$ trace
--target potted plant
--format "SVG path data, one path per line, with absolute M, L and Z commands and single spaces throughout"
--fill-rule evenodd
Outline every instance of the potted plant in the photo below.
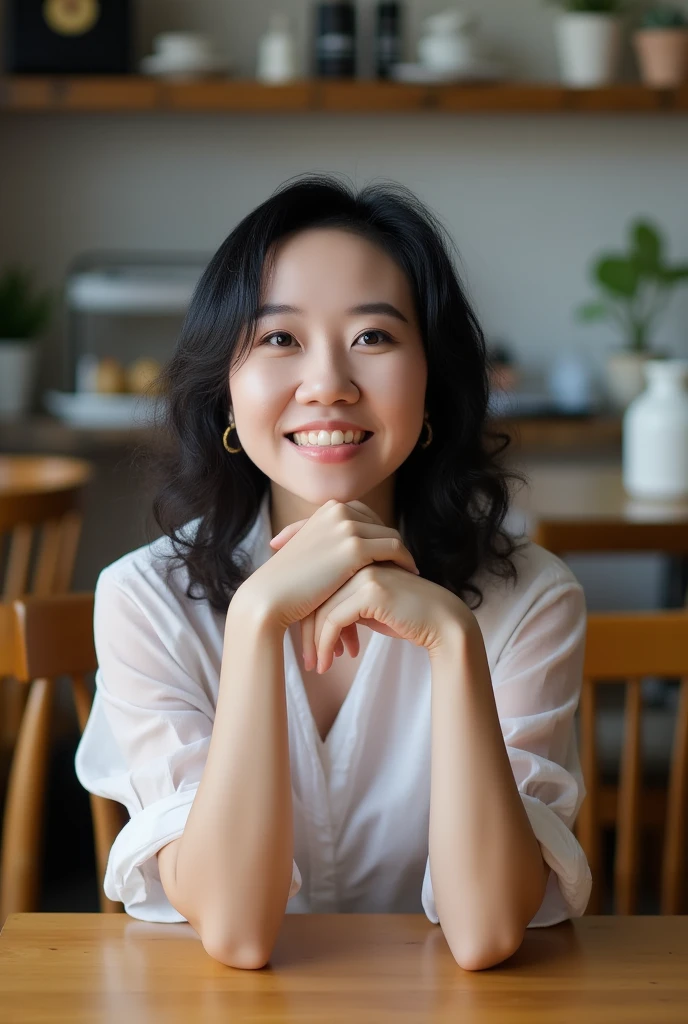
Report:
M 609 321 L 620 329 L 625 339 L 624 348 L 610 357 L 607 364 L 609 392 L 616 408 L 625 408 L 644 387 L 644 365 L 647 359 L 662 357 L 652 351 L 652 334 L 676 286 L 688 280 L 688 264 L 669 265 L 665 257 L 665 244 L 660 228 L 645 220 L 639 219 L 630 224 L 628 252 L 622 253 L 604 253 L 592 265 L 592 277 L 603 293 L 601 298 L 584 304 L 577 309 L 578 318 L 585 322 Z
M 649 86 L 661 88 L 670 88 L 678 86 L 688 78 L 688 18 L 684 12 L 678 8 L 668 5 L 655 5 L 646 12 L 642 21 L 642 27 L 635 32 L 633 39 L 642 79 Z
M 34 287 L 32 274 L 28 270 L 15 266 L 10 266 L 0 273 L 0 418 L 17 418 L 28 411 L 32 397 L 37 357 L 36 338 L 48 323 L 52 305 L 52 297 L 47 293 L 39 293 Z
M 556 40 L 562 79 L 565 84 L 574 87 L 594 87 L 610 83 L 617 77 L 622 41 L 622 25 L 621 16 L 629 5 L 627 0 L 545 0 L 563 9 L 555 24 Z

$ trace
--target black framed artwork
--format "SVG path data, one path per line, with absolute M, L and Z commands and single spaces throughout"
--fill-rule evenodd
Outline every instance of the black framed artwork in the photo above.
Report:
M 131 0 L 6 0 L 6 69 L 13 73 L 54 73 L 121 74 L 130 71 L 131 25 Z

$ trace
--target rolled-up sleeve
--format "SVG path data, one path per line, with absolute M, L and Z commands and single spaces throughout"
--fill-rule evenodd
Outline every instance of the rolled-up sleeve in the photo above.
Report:
M 94 632 L 97 658 L 96 693 L 88 721 L 76 753 L 75 766 L 79 782 L 90 792 L 123 804 L 131 817 L 111 847 L 103 888 L 110 899 L 123 902 L 127 914 L 142 920 L 161 922 L 186 921 L 168 901 L 161 884 L 156 855 L 161 848 L 182 835 L 206 763 L 214 719 L 214 703 L 209 693 L 179 656 L 179 632 L 183 627 L 171 606 L 144 609 L 139 601 L 105 570 L 99 578 L 95 596 Z M 294 861 L 289 899 L 298 892 L 302 880 Z M 188 631 L 189 666 L 197 663 L 192 647 L 201 640 Z M 177 638 L 175 656 L 164 638 L 168 631 Z
M 492 676 L 496 703 L 505 743 L 517 785 L 544 860 L 551 870 L 542 904 L 528 926 L 548 926 L 583 914 L 588 903 L 592 883 L 590 870 L 584 853 L 572 831 L 585 791 L 577 748 L 575 718 L 582 682 L 587 609 L 581 586 L 572 580 L 549 587 L 531 606 L 514 631 L 495 665 Z M 430 921 L 439 922 L 427 863 L 422 889 L 422 904 Z

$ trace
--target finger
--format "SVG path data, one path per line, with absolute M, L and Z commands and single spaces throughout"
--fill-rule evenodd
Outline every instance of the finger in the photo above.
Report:
M 367 552 L 369 560 L 366 564 L 389 562 L 420 576 L 420 571 L 414 560 L 413 556 L 400 539 L 397 531 L 384 527 L 385 533 L 381 536 L 381 530 L 378 526 L 366 528 L 363 524 L 359 529 L 358 537 L 361 541 L 361 548 L 365 556 Z
M 317 652 L 316 669 L 319 674 L 328 670 L 332 665 L 336 643 L 344 629 L 358 621 L 361 610 L 361 594 L 359 590 L 349 595 L 347 599 L 336 604 L 336 606 L 331 608 L 320 625 L 317 641 Z
M 346 627 L 342 630 L 340 640 L 342 643 L 342 649 L 348 649 L 349 655 L 353 658 L 357 657 L 360 650 L 359 633 L 355 622 Z
M 270 546 L 278 548 L 287 543 L 303 526 L 308 520 L 304 519 L 288 525 L 285 527 L 270 540 Z
M 305 671 L 310 671 L 315 668 L 317 655 L 315 644 L 315 613 L 311 611 L 301 622 L 302 650 Z
M 364 515 L 369 519 L 378 524 L 384 526 L 384 522 L 376 512 L 364 503 L 358 500 L 354 500 L 349 502 L 345 503 L 348 507 Z
M 361 584 L 361 577 L 356 574 L 344 584 L 326 601 L 312 613 L 313 623 L 313 650 L 314 654 L 313 665 L 317 669 L 319 653 L 321 649 L 321 637 L 325 622 L 333 618 L 335 611 L 343 604 L 348 602 L 360 592 Z M 356 624 L 357 616 L 348 621 L 342 619 L 341 626 L 336 633 L 330 635 L 330 644 L 333 651 L 339 640 L 348 647 L 349 652 L 352 657 L 356 657 L 360 650 L 359 638 Z

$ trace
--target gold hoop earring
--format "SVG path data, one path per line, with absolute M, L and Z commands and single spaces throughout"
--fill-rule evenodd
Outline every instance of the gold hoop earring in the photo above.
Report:
M 241 447 L 237 448 L 230 448 L 228 441 L 229 435 L 232 429 L 236 429 L 236 425 L 233 418 L 224 432 L 222 440 L 223 441 L 223 445 L 226 451 L 233 454 L 241 452 L 243 450 Z
M 429 421 L 429 417 L 427 412 L 424 417 L 424 424 L 427 428 L 428 434 L 427 440 L 420 445 L 421 449 L 426 449 L 431 443 L 433 438 L 433 434 L 431 426 Z

